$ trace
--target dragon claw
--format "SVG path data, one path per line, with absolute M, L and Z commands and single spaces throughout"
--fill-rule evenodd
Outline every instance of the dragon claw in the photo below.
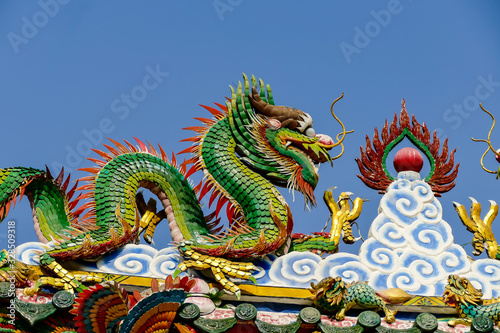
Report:
M 217 282 L 221 284 L 224 290 L 234 294 L 239 298 L 241 294 L 239 287 L 233 282 L 229 280 L 226 276 L 246 280 L 250 280 L 257 285 L 256 279 L 251 275 L 251 271 L 256 270 L 256 267 L 252 264 L 241 262 L 233 262 L 227 259 L 207 255 L 199 253 L 189 248 L 188 250 L 183 252 L 184 255 L 190 259 L 181 262 L 174 273 L 174 277 L 180 272 L 185 271 L 189 268 L 200 270 L 210 269 L 214 276 Z
M 257 285 L 257 282 L 254 276 L 251 276 L 249 279 L 256 285 Z

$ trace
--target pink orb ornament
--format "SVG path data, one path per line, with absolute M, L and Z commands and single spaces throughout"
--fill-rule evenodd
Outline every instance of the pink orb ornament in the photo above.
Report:
M 495 154 L 495 157 L 498 163 L 499 162 L 500 164 L 500 149 L 499 149 L 495 152 L 498 154 Z
M 411 171 L 420 172 L 423 166 L 423 158 L 421 153 L 417 149 L 409 147 L 405 147 L 407 148 L 403 148 L 397 152 L 394 158 L 393 164 L 395 168 L 398 173 L 404 171 Z

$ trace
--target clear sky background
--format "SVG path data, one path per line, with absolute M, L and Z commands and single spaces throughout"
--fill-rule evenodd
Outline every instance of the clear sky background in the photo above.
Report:
M 220 0 L 210 1 L 151 1 L 141 4 L 131 1 L 95 1 L 42 0 L 0 2 L 0 72 L 1 148 L 0 167 L 27 166 L 43 168 L 46 163 L 55 175 L 63 164 L 74 180 L 87 174 L 76 169 L 93 165 L 83 157 L 98 157 L 89 148 L 100 148 L 107 138 L 132 140 L 132 136 L 162 145 L 166 151 L 179 152 L 189 145 L 178 141 L 193 134 L 180 129 L 198 124 L 192 117 L 210 116 L 199 104 L 223 103 L 230 92 L 228 85 L 238 83 L 242 72 L 260 77 L 272 86 L 276 103 L 300 108 L 314 117 L 316 132 L 335 136 L 341 129 L 328 112 L 330 103 L 344 91 L 345 97 L 334 109 L 348 129 L 355 130 L 345 140 L 346 152 L 333 166 L 323 165 L 320 170 L 320 181 L 316 191 L 319 207 L 305 212 L 302 195 L 297 195 L 294 203 L 286 190 L 282 191 L 292 208 L 296 232 L 320 231 L 329 215 L 321 198 L 325 189 L 337 185 L 334 196 L 345 190 L 369 199 L 358 221 L 363 237 L 367 237 L 370 224 L 376 216 L 381 196 L 364 185 L 355 175 L 359 173 L 354 159 L 365 144 L 365 135 L 373 136 L 374 127 L 381 129 L 387 117 L 391 121 L 405 97 L 408 112 L 437 132 L 440 138 L 449 137 L 449 148 L 458 147 L 455 159 L 460 165 L 456 188 L 439 199 L 444 209 L 444 219 L 452 226 L 457 244 L 470 243 L 472 236 L 459 221 L 452 205 L 453 200 L 470 207 L 469 195 L 475 197 L 487 209 L 489 200 L 498 200 L 499 179 L 482 171 L 479 161 L 486 146 L 471 141 L 471 137 L 485 138 L 492 120 L 478 108 L 478 101 L 500 118 L 500 3 L 496 1 L 432 1 L 428 0 L 340 1 L 333 2 Z M 17 244 L 36 240 L 26 197 L 6 219 L 17 221 Z M 153 238 L 160 249 L 170 241 L 167 223 L 163 223 Z M 7 222 L 0 225 L 0 248 L 6 247 Z M 341 251 L 357 253 L 359 245 L 349 246 L 341 244 Z M 487 162 L 491 169 L 498 169 L 498 164 L 491 155 Z M 500 147 L 499 127 L 491 138 Z M 500 239 L 500 221 L 494 221 L 494 228 Z M 464 245 L 468 253 L 472 253 L 472 245 Z

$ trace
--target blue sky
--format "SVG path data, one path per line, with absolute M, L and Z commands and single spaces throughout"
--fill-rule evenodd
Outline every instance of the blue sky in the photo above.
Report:
M 198 124 L 192 117 L 209 116 L 198 104 L 221 103 L 230 93 L 228 85 L 238 83 L 242 72 L 260 77 L 272 86 L 276 103 L 300 108 L 314 117 L 316 133 L 336 135 L 340 129 L 329 113 L 330 102 L 344 92 L 346 97 L 336 105 L 336 112 L 348 129 L 355 130 L 345 140 L 346 152 L 332 167 L 323 164 L 320 170 L 320 182 L 315 192 L 320 206 L 305 212 L 301 196 L 295 200 L 284 190 L 293 212 L 296 232 L 320 231 L 329 215 L 321 200 L 323 191 L 331 186 L 337 186 L 334 196 L 345 190 L 370 199 L 358 221 L 363 237 L 367 236 L 371 221 L 376 217 L 380 195 L 365 186 L 356 176 L 359 172 L 354 161 L 367 134 L 372 138 L 374 126 L 380 128 L 400 110 L 402 98 L 406 99 L 407 110 L 442 138 L 449 137 L 449 148 L 458 147 L 455 159 L 460 165 L 457 187 L 440 199 L 444 209 L 444 218 L 453 228 L 457 244 L 469 243 L 473 237 L 461 224 L 452 206 L 454 200 L 469 206 L 469 196 L 475 197 L 487 208 L 487 200 L 497 200 L 499 181 L 481 170 L 479 162 L 484 146 L 471 141 L 471 137 L 485 138 L 491 124 L 490 118 L 479 110 L 479 101 L 496 115 L 500 114 L 500 23 L 498 19 L 500 4 L 496 1 L 458 1 L 394 0 L 355 2 L 347 1 L 324 2 L 223 0 L 207 1 L 149 1 L 145 4 L 129 1 L 94 1 L 42 0 L 0 3 L 0 97 L 2 151 L 0 167 L 27 166 L 43 168 L 46 163 L 54 172 L 63 164 L 74 180 L 86 174 L 75 169 L 92 165 L 84 158 L 91 147 L 100 148 L 107 138 L 132 140 L 133 136 L 162 145 L 166 151 L 178 152 L 188 146 L 178 141 L 192 134 L 180 128 Z M 17 221 L 17 243 L 35 240 L 28 201 L 24 199 L 6 219 Z M 167 222 L 155 233 L 155 243 L 161 248 L 169 242 Z M 0 224 L 0 247 L 5 247 L 7 224 Z M 357 253 L 358 246 L 341 245 L 341 251 Z M 491 140 L 500 145 L 500 129 L 496 130 Z M 487 162 L 490 168 L 498 168 L 492 156 Z M 500 220 L 493 225 L 500 238 Z M 472 253 L 471 245 L 466 245 L 467 252 Z

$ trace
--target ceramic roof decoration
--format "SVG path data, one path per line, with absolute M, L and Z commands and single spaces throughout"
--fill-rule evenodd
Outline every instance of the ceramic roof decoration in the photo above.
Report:
M 136 139 L 137 144 L 112 140 L 103 150 L 95 150 L 94 167 L 81 169 L 90 173 L 71 188 L 63 170 L 55 178 L 50 171 L 18 166 L 0 169 L 0 218 L 6 221 L 10 209 L 25 195 L 30 202 L 39 242 L 28 242 L 0 253 L 0 332 L 339 332 L 418 332 L 463 331 L 492 332 L 500 317 L 500 260 L 491 226 L 499 207 L 492 201 L 489 211 L 482 219 L 480 205 L 475 199 L 469 216 L 463 205 L 454 204 L 467 229 L 473 233 L 475 254 L 486 249 L 490 258 L 470 261 L 463 247 L 455 243 L 450 225 L 444 220 L 439 195 L 453 189 L 459 168 L 449 150 L 447 138 L 443 143 L 429 129 L 408 114 L 403 100 L 401 113 L 369 140 L 356 161 L 360 171 L 359 178 L 369 187 L 383 194 L 368 234 L 357 255 L 339 251 L 340 240 L 350 245 L 358 240 L 350 228 L 363 213 L 364 197 L 355 197 L 346 189 L 329 188 L 322 197 L 331 215 L 323 230 L 312 230 L 308 234 L 294 233 L 292 211 L 276 186 L 302 193 L 307 206 L 318 205 L 314 191 L 319 181 L 319 164 L 330 163 L 344 154 L 343 141 L 349 132 L 333 111 L 333 106 L 343 95 L 332 102 L 330 112 L 341 128 L 334 140 L 328 135 L 315 133 L 312 115 L 293 107 L 275 105 L 273 91 L 261 80 L 243 75 L 243 81 L 233 88 L 225 104 L 204 107 L 212 118 L 196 118 L 202 124 L 184 128 L 195 132 L 195 136 L 182 140 L 192 144 L 178 154 L 190 154 L 181 164 L 176 154 L 169 158 L 162 147 Z M 153 246 L 155 229 L 163 220 L 167 220 L 174 245 L 160 250 Z M 395 176 L 388 171 L 387 165 L 390 152 L 406 137 L 416 147 L 399 149 L 394 158 Z M 139 188 L 147 189 L 157 197 L 147 202 Z M 204 178 L 194 187 L 189 177 L 198 172 Z M 428 175 L 420 176 L 425 156 L 430 166 Z M 210 212 L 199 202 L 208 195 Z M 226 215 L 229 227 L 223 228 L 221 216 Z M 147 245 L 139 244 L 141 234 Z

